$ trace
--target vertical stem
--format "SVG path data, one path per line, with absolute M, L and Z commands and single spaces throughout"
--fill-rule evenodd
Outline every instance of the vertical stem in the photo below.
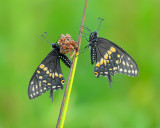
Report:
M 85 4 L 84 11 L 81 24 L 80 30 L 77 43 L 78 45 L 78 49 L 76 53 L 76 54 L 73 59 L 72 64 L 69 75 L 65 90 L 65 93 L 64 94 L 62 103 L 59 115 L 59 118 L 58 119 L 56 128 L 63 128 L 65 118 L 67 111 L 69 101 L 72 87 L 74 76 L 76 68 L 78 57 L 80 47 L 82 35 L 84 23 L 85 17 L 87 6 L 88 0 L 86 0 Z

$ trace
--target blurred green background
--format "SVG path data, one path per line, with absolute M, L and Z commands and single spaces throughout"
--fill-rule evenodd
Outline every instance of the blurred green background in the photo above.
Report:
M 105 18 L 99 31 L 99 36 L 104 37 L 116 43 L 124 49 L 134 58 L 138 65 L 140 71 L 138 77 L 134 78 L 119 74 L 112 77 L 113 81 L 111 89 L 109 86 L 107 78 L 101 76 L 98 80 L 94 75 L 94 66 L 91 66 L 89 50 L 79 56 L 73 87 L 70 100 L 64 127 L 67 128 L 160 128 L 160 86 L 159 82 L 160 76 L 160 22 L 160 1 L 158 0 L 101 0 L 89 0 L 86 15 L 85 25 L 93 31 L 97 29 L 98 17 Z M 52 103 L 48 92 L 36 99 L 31 101 L 28 98 L 27 92 L 29 80 L 37 67 L 47 54 L 51 51 L 51 46 L 40 36 L 47 32 L 51 42 L 56 42 L 62 34 L 70 33 L 74 40 L 77 40 L 84 8 L 85 0 L 30 0 L 26 1 L 22 0 L 1 0 L 0 3 L 0 128 L 38 128 L 56 127 L 56 125 L 64 92 L 64 90 L 59 90 L 54 93 L 54 102 Z M 66 81 L 69 73 L 69 69 L 61 63 L 61 65 Z M 89 43 L 84 39 L 82 39 L 81 48 L 83 48 Z

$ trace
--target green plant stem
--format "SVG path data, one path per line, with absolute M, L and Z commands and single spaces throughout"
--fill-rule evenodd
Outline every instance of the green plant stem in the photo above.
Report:
M 72 64 L 69 75 L 68 80 L 67 82 L 65 91 L 61 107 L 58 120 L 57 123 L 57 124 L 56 128 L 63 128 L 66 115 L 69 102 L 71 91 L 74 77 L 77 63 L 78 59 L 78 57 L 81 41 L 82 35 L 84 23 L 85 17 L 87 6 L 88 0 L 86 0 L 85 4 L 84 11 L 81 24 L 80 30 L 77 43 L 78 45 L 78 49 L 75 56 L 73 58 Z

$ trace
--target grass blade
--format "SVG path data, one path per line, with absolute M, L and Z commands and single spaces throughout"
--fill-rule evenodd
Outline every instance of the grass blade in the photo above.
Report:
M 63 128 L 66 115 L 69 101 L 72 87 L 73 82 L 74 78 L 74 76 L 75 72 L 78 59 L 78 57 L 81 41 L 82 35 L 84 23 L 85 17 L 87 6 L 88 0 L 86 0 L 85 4 L 84 11 L 81 24 L 80 30 L 77 43 L 78 45 L 78 49 L 76 53 L 76 54 L 73 59 L 72 64 L 69 75 L 65 90 L 65 93 L 64 94 L 62 103 L 59 115 L 59 118 L 58 119 L 56 128 Z

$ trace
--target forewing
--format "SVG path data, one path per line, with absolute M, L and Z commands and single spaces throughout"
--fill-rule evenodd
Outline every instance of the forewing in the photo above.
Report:
M 60 57 L 59 53 L 53 50 L 52 50 L 41 63 L 36 70 L 31 79 L 29 83 L 28 92 L 29 99 L 34 99 L 39 96 L 46 92 L 46 91 L 51 90 L 52 94 L 55 90 L 62 89 L 63 89 L 64 78 L 61 70 L 60 63 Z M 51 93 L 50 95 L 52 95 Z
M 128 74 L 126 75 L 131 76 L 133 77 L 137 76 L 139 71 L 136 63 L 130 55 L 117 45 L 110 41 L 106 39 L 102 38 L 97 38 L 96 47 L 97 58 L 96 59 L 95 74 L 98 78 L 100 74 L 101 75 L 105 76 L 110 77 L 110 75 L 113 75 L 117 73 Z

